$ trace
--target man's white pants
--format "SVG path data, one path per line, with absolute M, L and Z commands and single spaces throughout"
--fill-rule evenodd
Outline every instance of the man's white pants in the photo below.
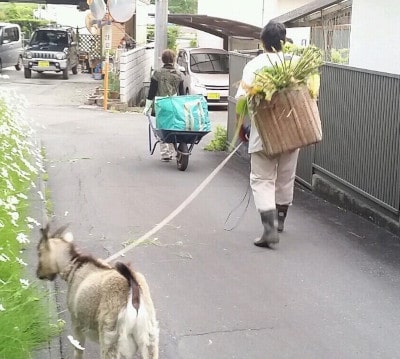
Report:
M 284 153 L 273 158 L 267 157 L 264 151 L 251 153 L 251 163 L 250 182 L 256 207 L 259 212 L 269 211 L 276 208 L 276 204 L 286 205 L 290 205 L 293 200 L 294 183 L 299 149 L 293 151 Z
M 172 143 L 168 143 L 160 142 L 160 150 L 161 158 L 172 158 L 173 154 L 174 156 L 175 151 L 174 147 Z

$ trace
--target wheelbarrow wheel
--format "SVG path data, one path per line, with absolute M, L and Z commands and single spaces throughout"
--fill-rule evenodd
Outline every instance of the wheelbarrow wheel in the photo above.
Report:
M 178 147 L 177 156 L 177 166 L 178 170 L 183 171 L 185 171 L 188 165 L 189 159 L 188 147 L 186 143 L 180 143 Z

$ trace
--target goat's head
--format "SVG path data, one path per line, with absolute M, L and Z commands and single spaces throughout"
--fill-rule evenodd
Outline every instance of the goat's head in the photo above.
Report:
M 56 277 L 64 268 L 69 262 L 75 250 L 72 241 L 73 241 L 73 237 L 71 233 L 63 234 L 67 226 L 60 227 L 53 235 L 49 235 L 49 224 L 46 227 L 41 229 L 42 236 L 37 246 L 39 261 L 37 271 L 37 276 L 39 279 L 54 280 Z

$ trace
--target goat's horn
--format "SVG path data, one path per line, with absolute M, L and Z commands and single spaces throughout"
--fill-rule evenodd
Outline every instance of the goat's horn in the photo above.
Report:
M 43 237 L 46 239 L 48 239 L 48 235 L 50 227 L 49 228 L 49 224 L 47 224 L 45 228 L 41 228 L 41 232 Z

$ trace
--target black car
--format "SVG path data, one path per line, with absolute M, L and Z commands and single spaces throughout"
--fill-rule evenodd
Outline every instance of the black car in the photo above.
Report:
M 32 71 L 40 72 L 49 71 L 62 72 L 63 79 L 68 79 L 70 70 L 73 74 L 77 74 L 77 68 L 79 63 L 77 45 L 78 45 L 77 38 L 73 28 L 65 27 L 47 27 L 35 30 L 31 37 L 28 45 L 23 54 L 23 61 L 25 78 L 31 78 Z

